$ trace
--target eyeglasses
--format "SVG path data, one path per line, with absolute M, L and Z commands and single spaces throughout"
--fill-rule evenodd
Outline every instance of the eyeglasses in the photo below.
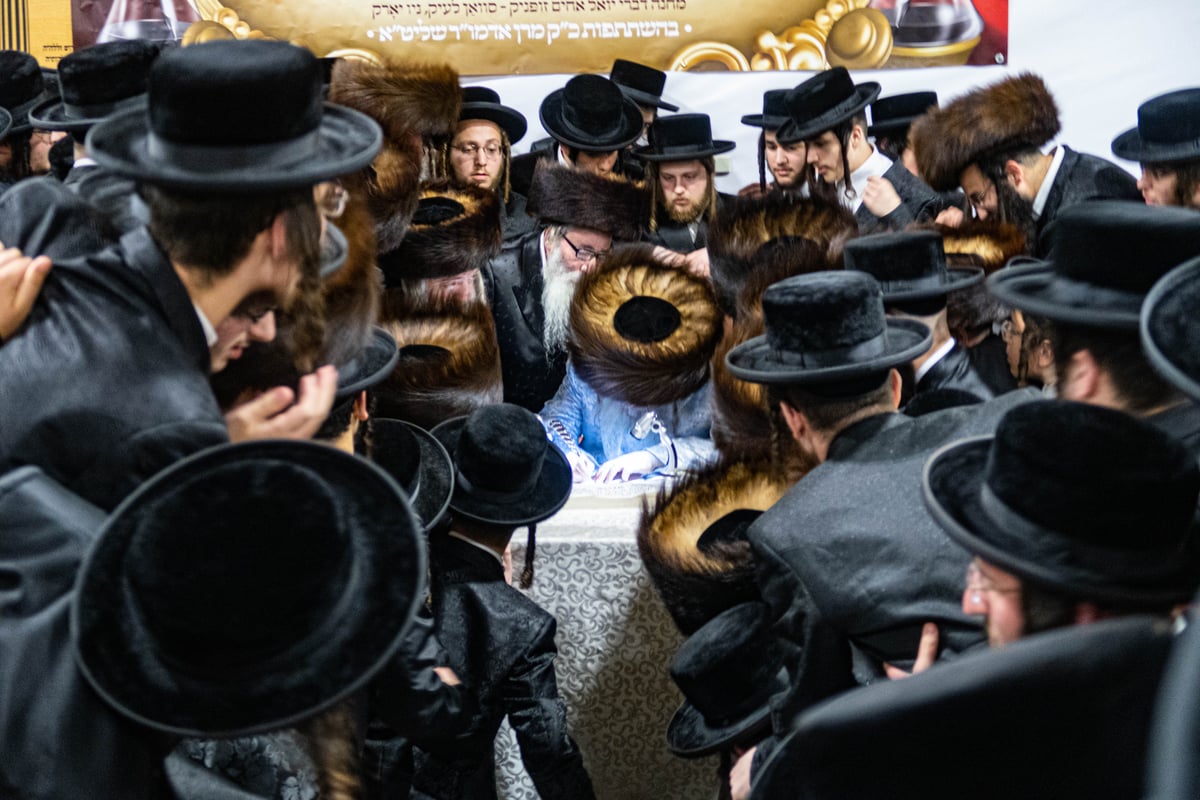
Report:
M 967 195 L 972 207 L 977 213 L 981 207 L 986 211 L 986 206 L 993 204 L 996 200 L 996 187 L 995 183 L 989 181 L 988 187 L 981 192 L 978 191 Z
M 611 249 L 607 249 L 598 251 L 590 247 L 585 246 L 581 247 L 576 247 L 564 233 L 562 238 L 566 242 L 573 252 L 576 258 L 582 261 L 596 260 L 605 257 L 611 253 Z
M 322 184 L 317 192 L 316 204 L 319 211 L 326 219 L 339 219 L 345 211 L 350 195 L 340 182 L 332 181 Z
M 495 144 L 490 144 L 481 148 L 477 143 L 454 144 L 451 148 L 462 155 L 473 159 L 482 151 L 488 160 L 496 160 L 500 158 L 502 151 L 500 146 Z

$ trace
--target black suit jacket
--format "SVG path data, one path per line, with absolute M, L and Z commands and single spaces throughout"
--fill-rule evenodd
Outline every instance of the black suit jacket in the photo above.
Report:
M 978 373 L 968 354 L 967 348 L 956 342 L 951 350 L 928 370 L 916 384 L 915 391 L 917 395 L 937 390 L 956 390 L 969 393 L 982 401 L 988 400 L 996 395 Z
M 942 210 L 947 207 L 942 197 L 904 167 L 902 163 L 896 161 L 883 175 L 894 187 L 901 199 L 901 205 L 883 217 L 877 217 L 862 203 L 854 214 L 861 234 L 903 230 L 913 223 L 931 221 Z
M 414 796 L 452 800 L 496 797 L 493 743 L 502 720 L 507 717 L 520 745 L 523 762 L 542 799 L 586 800 L 595 796 L 579 750 L 567 732 L 566 709 L 558 694 L 554 668 L 556 623 L 553 617 L 505 581 L 499 560 L 467 543 L 445 535 L 431 538 L 432 584 L 437 633 L 449 657 L 449 664 L 478 698 L 478 716 L 470 734 L 439 746 L 428 742 L 415 752 Z
M 117 245 L 84 257 L 56 262 L 24 327 L 0 349 L 0 473 L 28 463 L 41 467 L 49 476 L 102 509 L 109 510 L 151 475 L 191 453 L 228 441 L 226 426 L 208 384 L 209 350 L 192 301 L 169 261 L 144 228 L 125 235 Z
M 135 181 L 96 165 L 74 166 L 62 183 L 85 200 L 108 220 L 119 234 L 123 234 L 149 223 L 148 210 L 137 194 Z
M 521 238 L 505 244 L 500 253 L 482 273 L 496 328 L 504 387 L 504 401 L 517 404 L 537 413 L 555 393 L 565 377 L 567 356 L 565 352 L 548 355 L 544 343 L 544 309 L 542 303 L 543 281 L 540 230 L 535 230 Z
M 985 641 L 979 621 L 961 613 L 961 598 L 969 555 L 949 538 L 929 514 L 922 499 L 921 473 L 928 456 L 943 444 L 963 437 L 990 433 L 1007 409 L 1036 397 L 1035 391 L 1014 392 L 987 403 L 944 410 L 914 418 L 898 414 L 880 414 L 853 424 L 834 438 L 826 461 L 805 476 L 749 528 L 748 537 L 755 554 L 760 589 L 772 615 L 789 674 L 789 690 L 772 700 L 776 732 L 786 731 L 797 714 L 808 705 L 846 687 L 849 675 L 836 673 L 837 660 L 829 654 L 839 641 L 852 644 L 867 657 L 859 665 L 912 664 L 923 623 L 933 621 L 940 627 L 940 649 L 958 654 Z M 807 661 L 816 661 L 827 668 L 806 670 Z M 857 668 L 859 682 L 874 678 Z
M 1136 185 L 1136 179 L 1122 168 L 1100 157 L 1076 152 L 1065 145 L 1060 145 L 1065 150 L 1063 161 L 1052 185 L 1042 212 L 1037 221 L 1035 256 L 1044 257 L 1049 253 L 1051 230 L 1054 222 L 1061 210 L 1077 203 L 1095 199 L 1123 199 L 1141 201 L 1142 197 Z
M 699 220 L 695 240 L 693 240 L 686 224 L 674 222 L 661 205 L 657 208 L 656 227 L 654 231 L 646 231 L 643 236 L 643 241 L 653 245 L 658 245 L 679 253 L 686 254 L 707 247 L 707 230 L 709 222 L 708 215 Z M 734 197 L 722 193 L 717 193 L 717 213 L 719 214 L 734 201 Z

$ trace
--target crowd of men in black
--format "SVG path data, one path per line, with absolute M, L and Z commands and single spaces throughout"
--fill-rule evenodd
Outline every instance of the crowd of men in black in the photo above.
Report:
M 514 157 L 528 122 L 489 88 L 464 87 L 448 65 L 323 60 L 284 42 L 224 41 L 179 48 L 130 40 L 81 49 L 47 72 L 27 53 L 0 51 L 0 58 L 0 504 L 0 796 L 22 798 L 495 798 L 494 737 L 506 718 L 542 798 L 592 798 L 594 764 L 574 744 L 554 674 L 556 620 L 521 591 L 533 582 L 537 526 L 566 505 L 574 484 L 668 473 L 673 480 L 645 509 L 636 536 L 645 567 L 685 640 L 668 669 L 685 701 L 666 726 L 669 749 L 684 758 L 721 754 L 714 794 L 742 797 L 1194 797 L 1200 794 L 1200 639 L 1186 609 L 1200 585 L 1200 346 L 1200 88 L 1150 98 L 1111 150 L 1143 166 L 1140 180 L 1105 159 L 1055 143 L 1062 127 L 1050 88 L 1029 72 L 979 87 L 940 107 L 933 92 L 888 97 L 837 67 L 765 96 L 741 122 L 759 129 L 759 180 L 734 196 L 716 192 L 717 162 L 735 145 L 712 137 L 710 118 L 664 101 L 665 73 L 618 59 L 610 76 L 576 75 L 539 106 L 547 138 Z M 701 410 L 710 451 L 666 437 Z M 509 541 L 527 527 L 525 563 L 514 578 Z M 539 419 L 570 397 L 577 419 Z

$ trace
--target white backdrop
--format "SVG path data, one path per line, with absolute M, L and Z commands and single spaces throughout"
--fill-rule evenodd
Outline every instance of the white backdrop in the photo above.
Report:
M 854 73 L 854 79 L 880 81 L 884 95 L 928 89 L 937 90 L 942 103 L 973 87 L 995 81 L 1012 72 L 1028 70 L 1041 74 L 1057 98 L 1063 125 L 1061 140 L 1075 149 L 1111 158 L 1110 142 L 1115 135 L 1136 124 L 1136 107 L 1147 98 L 1177 88 L 1200 85 L 1200 0 L 1010 0 L 1009 65 L 994 67 L 947 67 L 918 70 L 863 71 Z M 760 112 L 763 90 L 795 86 L 812 73 L 767 72 L 763 73 L 669 73 L 664 95 L 684 112 L 707 112 L 712 118 L 715 138 L 736 140 L 730 174 L 719 178 L 719 189 L 730 192 L 757 179 L 756 150 L 757 130 L 740 124 L 741 115 Z M 531 128 L 514 152 L 526 152 L 529 143 L 545 136 L 537 116 L 542 97 L 565 83 L 569 75 L 537 75 L 462 81 L 492 86 L 506 103 L 523 111 Z M 1118 161 L 1136 175 L 1138 165 Z

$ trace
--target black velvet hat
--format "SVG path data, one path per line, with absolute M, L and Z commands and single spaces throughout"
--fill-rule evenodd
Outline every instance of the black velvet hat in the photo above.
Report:
M 766 333 L 737 346 L 727 354 L 726 362 L 732 375 L 746 381 L 817 386 L 850 382 L 878 374 L 881 380 L 888 369 L 909 362 L 928 350 L 932 339 L 928 328 L 916 320 L 885 318 L 881 288 L 869 274 L 852 271 L 825 271 L 796 276 L 771 285 L 763 295 L 762 304 Z
M 672 752 L 683 757 L 701 757 L 728 746 L 755 741 L 770 730 L 770 696 L 787 687 L 787 675 L 782 666 L 782 658 L 772 638 L 768 606 L 761 602 L 749 602 L 728 609 L 707 623 L 684 642 L 671 663 L 670 674 L 685 696 L 685 701 L 672 717 L 667 730 L 667 743 Z
M 993 436 L 968 439 L 944 446 L 927 461 L 923 476 L 925 502 L 936 520 L 963 548 L 1035 584 L 1083 600 L 1134 604 L 1186 602 L 1200 585 L 1200 546 L 1192 520 L 1200 488 L 1200 474 L 1194 456 L 1173 437 L 1145 422 L 1121 412 L 1079 403 L 1055 401 L 1023 404 L 1006 413 Z
M 455 466 L 455 486 L 450 508 L 456 514 L 488 524 L 517 527 L 534 524 L 554 515 L 569 499 L 573 482 L 569 464 L 559 450 L 551 445 L 542 424 L 533 413 L 519 406 L 503 403 L 482 408 L 468 416 L 446 421 L 431 431 L 451 455 Z
M 914 120 L 921 116 L 930 108 L 938 106 L 938 94 L 932 90 L 880 97 L 870 105 L 871 123 L 868 129 L 868 135 L 875 137 L 894 137 L 898 134 L 906 133 Z
M 572 77 L 563 88 L 552 92 L 541 102 L 539 117 L 545 130 L 557 141 L 569 147 L 584 151 L 607 152 L 619 150 L 632 143 L 641 135 L 643 124 L 641 113 L 636 103 L 625 96 L 613 82 L 601 76 L 586 74 Z
M 655 107 L 672 112 L 678 111 L 678 106 L 664 101 L 661 96 L 665 85 L 666 73 L 648 66 L 622 59 L 615 59 L 610 74 L 610 80 L 617 85 L 623 94 L 640 106 Z
M 1111 151 L 1119 158 L 1146 163 L 1182 161 L 1200 159 L 1200 88 L 1188 88 L 1167 93 L 1153 98 L 1141 104 L 1138 109 L 1138 125 L 1113 138 Z
M 982 268 L 947 268 L 942 237 L 933 231 L 913 231 L 909 232 L 875 234 L 849 240 L 843 249 L 845 269 L 862 271 L 872 275 L 880 284 L 885 305 L 943 297 L 948 293 L 980 283 L 985 275 Z
M 1157 372 L 1169 382 L 1195 400 L 1200 401 L 1200 297 L 1200 257 L 1184 263 L 1170 272 L 1155 284 L 1142 306 L 1140 322 L 1140 338 L 1147 357 Z
M 448 453 L 438 440 L 425 430 L 416 425 L 406 421 L 374 417 L 370 423 L 371 445 L 370 460 L 386 471 L 404 490 L 415 513 L 427 533 L 435 526 L 448 508 L 453 489 L 453 464 Z
M 32 129 L 29 119 L 30 110 L 55 96 L 52 87 L 48 86 L 35 58 L 26 52 L 15 50 L 0 50 L 0 107 L 8 111 L 12 119 L 9 134 L 22 133 Z
M 418 205 L 407 232 L 397 248 L 378 256 L 378 265 L 383 273 L 385 286 L 393 287 L 406 280 L 449 277 L 473 270 L 482 270 L 501 248 L 500 204 L 496 193 L 476 186 L 452 187 L 446 180 L 423 185 Z
M 10 129 L 12 124 L 12 117 L 7 110 L 0 108 L 0 139 L 4 138 Z
M 313 442 L 266 441 L 214 447 L 178 462 L 143 484 L 112 513 L 80 570 L 70 614 L 77 662 L 94 689 L 120 713 L 152 728 L 185 736 L 234 737 L 291 726 L 324 710 L 363 687 L 393 657 L 420 602 L 426 559 L 418 522 L 396 482 L 368 461 Z
M 349 362 L 338 365 L 338 383 L 336 394 L 335 405 L 379 384 L 386 380 L 396 366 L 398 358 L 397 343 L 390 333 L 379 327 L 374 327 L 370 333 L 370 339 L 365 349 Z
M 281 42 L 257 40 L 206 43 L 167 51 L 157 59 L 150 72 L 148 110 L 120 113 L 91 128 L 86 145 L 97 162 L 113 171 L 149 183 L 190 190 L 219 192 L 275 191 L 306 186 L 368 166 L 382 145 L 380 126 L 365 115 L 342 106 L 324 104 L 320 63 L 308 50 Z
M 58 75 L 61 96 L 39 106 L 30 113 L 30 122 L 35 128 L 82 133 L 106 117 L 127 110 L 145 108 L 149 71 L 161 50 L 160 44 L 142 40 L 124 40 L 97 44 L 70 54 L 59 62 Z
M 786 99 L 790 89 L 776 89 L 764 92 L 763 99 L 762 114 L 756 114 L 744 115 L 741 119 L 742 124 L 773 131 L 777 130 L 790 120 Z
M 712 140 L 710 117 L 706 114 L 678 114 L 657 119 L 651 124 L 650 145 L 636 148 L 633 154 L 644 161 L 660 162 L 685 161 L 707 157 L 733 150 L 736 144 L 731 140 Z
M 492 122 L 505 131 L 510 143 L 514 144 L 524 136 L 527 130 L 527 121 L 523 114 L 513 108 L 501 104 L 499 94 L 490 88 L 479 86 L 467 86 L 462 89 L 462 103 L 459 121 L 478 119 Z
M 793 143 L 812 137 L 835 127 L 863 109 L 877 98 L 882 88 L 877 82 L 866 82 L 856 85 L 844 67 L 835 67 L 818 74 L 800 84 L 789 92 L 785 100 L 790 119 L 777 131 L 777 140 L 782 143 Z
M 1110 200 L 1080 203 L 1063 210 L 1051 229 L 1051 249 L 1045 262 L 1000 270 L 989 277 L 987 286 L 995 297 L 1015 308 L 1061 322 L 1108 329 L 1137 330 L 1142 300 L 1156 281 L 1174 267 L 1200 253 L 1200 218 L 1190 209 L 1148 206 L 1141 202 Z
M 649 246 L 627 246 L 615 251 L 596 268 L 582 275 L 571 302 L 569 349 L 571 361 L 583 380 L 600 395 L 641 407 L 656 407 L 681 400 L 700 389 L 708 379 L 708 361 L 721 335 L 721 316 L 707 281 L 657 259 Z

